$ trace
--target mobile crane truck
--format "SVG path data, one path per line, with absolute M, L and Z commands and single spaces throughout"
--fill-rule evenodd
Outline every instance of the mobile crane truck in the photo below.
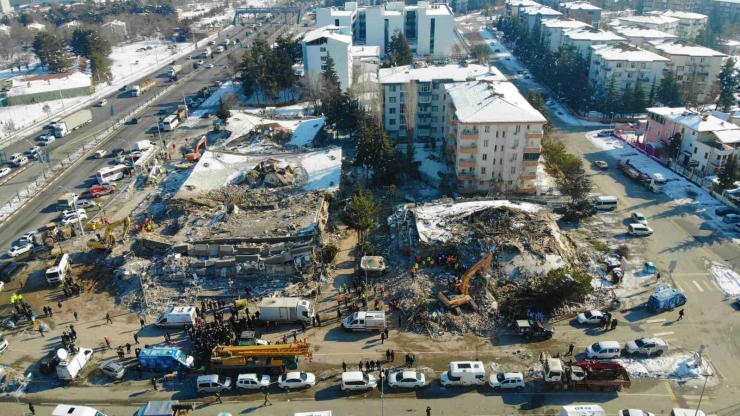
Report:
M 632 385 L 628 371 L 618 362 L 600 362 L 589 360 L 584 360 L 576 362 L 565 362 L 559 358 L 554 358 L 547 352 L 541 354 L 540 359 L 544 366 L 544 379 L 547 389 L 560 390 L 584 388 L 593 391 L 611 392 L 620 391 L 623 387 L 628 388 Z

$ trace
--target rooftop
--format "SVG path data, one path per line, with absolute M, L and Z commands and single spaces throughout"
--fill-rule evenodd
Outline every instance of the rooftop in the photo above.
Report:
M 653 12 L 656 14 L 661 14 L 661 15 L 675 18 L 680 19 L 706 19 L 709 17 L 706 15 L 697 13 L 681 11 L 667 11 L 663 12 Z
M 697 57 L 726 57 L 726 54 L 683 40 L 676 39 L 678 40 L 658 40 L 647 42 L 655 49 L 671 55 L 681 55 Z
M 522 11 L 522 13 L 529 15 L 557 16 L 562 16 L 563 14 L 547 6 L 537 5 L 535 6 L 525 6 Z
M 511 7 L 515 7 L 524 6 L 524 7 L 531 6 L 538 6 L 541 4 L 533 0 L 507 0 L 506 4 Z
M 583 28 L 581 29 L 574 29 L 566 32 L 564 36 L 572 40 L 579 40 L 602 41 L 623 41 L 627 39 L 614 33 L 610 31 L 604 31 L 595 29 L 587 28 Z
M 667 16 L 659 15 L 648 15 L 644 16 L 627 16 L 617 18 L 621 22 L 623 21 L 640 24 L 646 24 L 655 25 L 677 23 L 679 20 L 675 18 Z
M 593 5 L 586 1 L 577 1 L 571 2 L 560 3 L 560 7 L 563 8 L 575 10 L 581 9 L 582 10 L 602 10 L 601 8 Z
M 566 18 L 561 18 L 557 19 L 546 19 L 542 21 L 542 25 L 549 28 L 581 28 L 592 27 L 588 24 L 574 19 Z
M 413 80 L 420 82 L 442 81 L 455 82 L 460 82 L 488 75 L 497 80 L 504 81 L 507 79 L 497 68 L 480 65 L 470 65 L 464 66 L 456 64 L 450 64 L 442 66 L 429 66 L 421 68 L 416 68 L 412 65 L 388 68 L 380 68 L 378 77 L 380 84 L 396 84 L 407 83 Z
M 692 111 L 688 111 L 683 107 L 672 108 L 668 107 L 655 107 L 653 108 L 647 108 L 648 112 L 660 115 L 692 130 L 699 132 L 713 132 L 734 130 L 740 135 L 740 127 L 712 115 L 703 115 Z
M 13 86 L 7 93 L 8 96 L 18 96 L 48 92 L 86 87 L 92 87 L 92 81 L 90 76 L 80 72 L 67 72 L 65 73 L 53 74 L 38 76 L 13 78 Z
M 379 57 L 380 57 L 380 46 L 351 46 L 351 53 L 353 58 Z
M 323 26 L 325 27 L 318 28 L 311 31 L 307 32 L 302 41 L 305 43 L 311 42 L 323 38 L 329 38 L 334 39 L 340 42 L 345 43 L 352 44 L 352 37 L 349 35 L 339 33 L 343 28 L 336 26 Z
M 456 110 L 456 116 L 460 122 L 465 123 L 505 122 L 510 123 L 546 123 L 545 117 L 530 105 L 513 84 L 505 82 L 486 80 L 477 80 L 460 83 L 446 84 L 445 88 Z
M 671 34 L 655 29 L 650 28 L 642 26 L 625 26 L 623 27 L 618 27 L 614 28 L 614 31 L 628 38 L 646 38 L 657 39 L 661 38 L 666 39 L 674 39 L 678 36 Z
M 645 62 L 670 62 L 670 59 L 664 57 L 652 52 L 623 43 L 614 45 L 600 45 L 592 46 L 593 53 L 603 59 L 610 61 Z
M 731 47 L 738 46 L 740 45 L 740 41 L 734 40 L 727 40 L 720 43 L 723 45 Z

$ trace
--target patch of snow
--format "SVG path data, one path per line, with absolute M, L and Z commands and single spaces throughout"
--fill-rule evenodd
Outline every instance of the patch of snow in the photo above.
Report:
M 549 193 L 557 188 L 556 179 L 546 172 L 544 158 L 540 157 L 538 165 L 536 174 L 537 176 L 534 183 L 537 190 L 536 193 L 539 195 Z
M 219 100 L 223 97 L 228 93 L 235 94 L 243 101 L 245 100 L 242 91 L 241 85 L 237 82 L 230 81 L 226 81 L 203 102 L 199 108 L 211 107 L 215 107 L 219 105 Z
M 309 116 L 313 115 L 313 107 L 308 101 L 281 107 L 276 107 L 258 108 L 254 107 L 246 108 L 245 111 L 251 113 L 260 115 L 266 117 L 272 117 L 273 115 L 288 116 L 292 117 Z
M 326 150 L 313 152 L 301 158 L 301 164 L 308 174 L 308 183 L 301 188 L 305 191 L 322 190 L 334 191 L 338 189 L 341 178 L 341 166 L 342 150 L 338 147 L 334 147 Z
M 680 353 L 674 355 L 649 358 L 618 359 L 613 361 L 621 363 L 626 369 L 632 378 L 645 378 L 650 377 L 664 379 L 702 379 L 707 376 L 712 376 L 714 373 L 712 366 L 704 360 L 703 366 L 698 366 L 695 354 Z
M 414 144 L 415 148 L 415 160 L 421 162 L 419 169 L 421 174 L 428 180 L 434 184 L 439 184 L 440 180 L 438 172 L 448 173 L 448 168 L 444 161 L 442 149 L 443 144 L 439 144 L 435 150 L 425 148 L 423 144 Z M 406 145 L 400 145 L 396 148 L 404 153 L 406 150 Z
M 735 272 L 726 266 L 716 262 L 713 262 L 710 269 L 710 272 L 719 288 L 724 292 L 726 296 L 736 296 L 740 295 L 740 276 Z

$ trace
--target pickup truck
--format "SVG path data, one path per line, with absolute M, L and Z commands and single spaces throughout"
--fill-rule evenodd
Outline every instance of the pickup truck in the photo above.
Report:
M 105 195 L 111 194 L 116 191 L 116 186 L 112 184 L 106 184 L 104 185 L 95 185 L 91 187 L 89 191 L 92 197 L 95 198 Z

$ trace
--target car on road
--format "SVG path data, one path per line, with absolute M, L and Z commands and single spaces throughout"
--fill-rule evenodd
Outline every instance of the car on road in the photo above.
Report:
M 509 390 L 514 390 L 518 391 L 523 389 L 525 385 L 524 377 L 522 373 L 516 372 L 518 373 L 505 373 L 491 374 L 489 378 L 489 385 L 495 390 L 500 390 L 504 389 Z
M 47 135 L 41 140 L 42 144 L 47 146 L 54 142 L 57 139 L 53 136 L 51 135 Z
M 7 252 L 8 256 L 12 258 L 16 257 L 21 254 L 25 253 L 29 251 L 33 248 L 33 244 L 29 243 L 24 243 L 16 245 L 15 245 L 11 247 L 11 249 Z
M 134 116 L 129 120 L 129 124 L 138 124 L 141 118 L 141 117 Z
M 55 119 L 53 120 L 52 120 L 44 126 L 44 129 L 53 129 L 60 120 L 61 119 Z
M 158 112 L 158 115 L 167 115 L 169 111 L 168 110 L 167 108 L 160 108 Z
M 608 164 L 606 161 L 598 160 L 594 162 L 595 166 L 596 166 L 601 169 L 608 169 Z
M 34 157 L 38 155 L 37 154 L 41 152 L 41 148 L 38 146 L 34 146 L 23 152 L 26 154 L 30 157 Z
M 119 90 L 120 91 L 126 91 L 127 89 L 127 85 L 123 85 Z
M 289 391 L 292 389 L 309 388 L 316 384 L 316 380 L 315 375 L 311 373 L 301 372 L 288 372 L 288 373 L 281 375 L 278 380 L 278 386 L 282 389 Z
M 254 390 L 258 389 L 262 391 L 266 391 L 269 387 L 271 381 L 270 376 L 266 375 L 260 375 L 252 373 L 247 374 L 239 374 L 236 383 L 236 388 L 242 390 Z
M 630 341 L 625 344 L 625 350 L 629 355 L 638 354 L 655 355 L 659 356 L 668 350 L 668 344 L 664 339 L 658 338 L 642 338 Z
M 19 239 L 18 241 L 21 243 L 32 243 L 33 245 L 33 236 L 37 233 L 34 231 L 30 232 L 27 232 L 22 235 Z
M 112 150 L 111 153 L 114 156 L 118 156 L 126 152 L 125 151 L 125 150 L 121 148 L 116 148 Z
M 636 223 L 648 226 L 648 221 L 644 214 L 640 212 L 636 212 L 631 215 L 631 220 L 635 223 Z
M 501 52 L 501 50 L 497 48 L 497 49 L 494 50 L 495 53 L 497 53 Z
M 86 214 L 86 210 L 82 208 L 78 208 L 76 209 L 72 209 L 66 210 L 62 212 L 62 217 L 67 217 L 75 215 L 81 215 Z
M 86 199 L 79 199 L 75 204 L 76 207 L 85 209 L 94 207 L 96 205 L 93 201 Z
M 107 105 L 107 99 L 102 99 L 104 100 L 99 101 L 97 105 L 98 107 L 102 107 L 106 105 Z
M 214 65 L 213 64 L 209 64 L 205 67 L 208 69 L 210 69 L 214 68 Z
M 545 103 L 546 106 L 551 106 L 555 105 L 555 101 L 551 100 L 546 100 Z
M 728 214 L 723 217 L 723 222 L 728 223 L 734 224 L 735 223 L 740 223 L 740 215 L 732 213 L 733 214 Z
M 618 411 L 617 415 L 620 416 L 655 416 L 655 414 L 643 410 L 637 409 L 622 409 Z
M 87 220 L 88 218 L 86 214 L 82 214 L 84 215 L 75 215 L 66 217 L 60 222 L 65 225 L 76 224 L 78 221 Z
M 578 323 L 583 324 L 587 324 L 592 325 L 601 323 L 601 320 L 604 316 L 602 312 L 597 310 L 591 310 L 577 314 L 577 319 Z
M 636 223 L 628 224 L 628 234 L 634 236 L 649 236 L 653 234 L 653 229 L 643 224 Z
M 187 59 L 191 60 L 197 58 L 193 55 L 189 55 Z
M 8 167 L 5 167 L 0 169 L 0 177 L 3 177 L 7 175 L 11 172 L 12 169 Z
M 123 378 L 125 373 L 125 367 L 118 363 L 112 360 L 100 365 L 100 370 L 106 375 L 111 378 L 115 380 L 119 380 Z
M 425 386 L 426 382 L 425 375 L 419 372 L 411 371 L 398 371 L 394 372 L 390 372 L 388 376 L 388 385 L 392 388 L 407 388 L 418 389 Z
M 604 130 L 602 130 L 597 133 L 597 137 L 609 137 L 614 135 L 614 130 L 608 129 Z
M 102 149 L 95 152 L 94 157 L 98 159 L 105 157 L 107 153 L 107 151 L 103 149 Z
M 204 64 L 204 61 L 203 60 L 199 60 L 197 63 L 198 66 L 199 64 L 199 66 Z
M 728 207 L 720 207 L 722 208 L 717 208 L 715 211 L 715 215 L 722 217 L 729 214 L 739 214 L 740 212 L 732 208 Z

